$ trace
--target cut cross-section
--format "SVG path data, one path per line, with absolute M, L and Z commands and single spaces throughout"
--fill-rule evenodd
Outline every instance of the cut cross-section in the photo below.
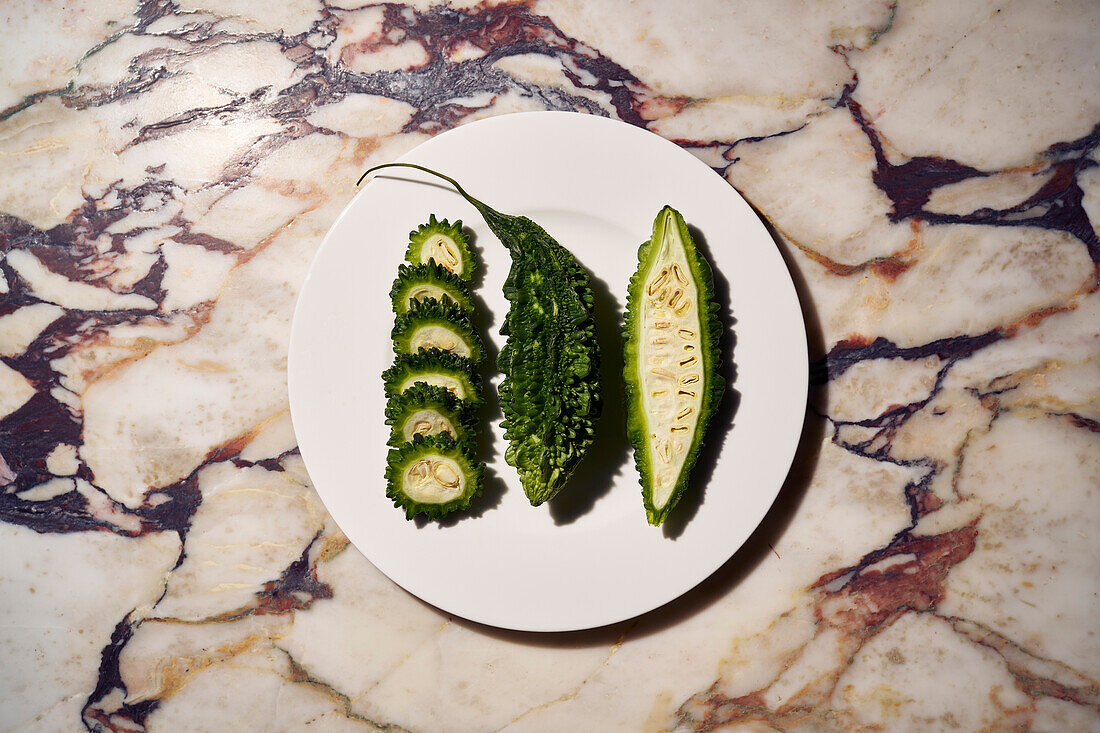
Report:
M 651 240 L 639 249 L 639 267 L 631 281 L 628 294 L 624 372 L 628 396 L 628 433 L 635 452 L 648 519 L 654 525 L 661 524 L 686 488 L 688 478 L 701 446 L 703 434 L 724 389 L 717 372 L 717 324 L 710 267 L 698 252 L 682 217 L 668 206 L 657 215 Z
M 465 402 L 459 400 L 444 387 L 418 383 L 399 394 L 390 396 L 386 409 L 386 424 L 391 426 L 389 445 L 396 447 L 405 442 L 411 442 L 416 435 L 428 436 L 443 432 L 449 433 L 458 443 L 474 444 L 474 413 Z
M 471 405 L 481 402 L 479 383 L 470 360 L 436 349 L 431 349 L 413 354 L 400 354 L 392 366 L 382 374 L 387 395 L 400 394 L 419 383 L 444 388 L 460 400 L 464 400 Z
M 475 265 L 467 238 L 463 232 L 461 220 L 452 224 L 445 219 L 438 221 L 433 213 L 427 223 L 410 233 L 410 241 L 406 255 L 407 261 L 414 264 L 435 262 L 454 274 L 463 281 L 468 282 L 473 278 Z
M 390 294 L 394 311 L 398 316 L 407 312 L 412 302 L 434 299 L 441 302 L 448 299 L 460 305 L 465 311 L 470 312 L 473 308 L 472 298 L 465 284 L 455 275 L 436 263 L 414 265 L 402 264 Z
M 395 505 L 404 509 L 408 519 L 420 513 L 432 518 L 440 518 L 452 512 L 466 508 L 480 490 L 483 470 L 482 465 L 472 459 L 466 450 L 445 432 L 426 437 L 417 434 L 412 441 L 390 451 L 387 464 L 387 495 Z
M 431 300 L 413 301 L 406 313 L 397 317 L 392 333 L 394 348 L 397 353 L 414 354 L 423 350 L 438 349 L 470 360 L 475 363 L 479 362 L 483 354 L 482 344 L 468 317 L 467 312 L 457 304 L 447 299 L 443 301 Z

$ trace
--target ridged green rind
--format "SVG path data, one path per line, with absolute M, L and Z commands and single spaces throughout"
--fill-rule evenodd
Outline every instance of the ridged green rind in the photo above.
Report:
M 434 214 L 430 214 L 428 223 L 422 225 L 410 233 L 410 240 L 406 254 L 406 261 L 417 265 L 426 262 L 435 262 L 434 258 L 423 259 L 422 250 L 423 246 L 433 236 L 437 234 L 448 238 L 454 242 L 460 254 L 460 267 L 452 269 L 447 263 L 437 263 L 465 282 L 470 282 L 476 273 L 476 263 L 470 250 L 468 240 L 462 229 L 462 223 L 459 219 L 452 225 L 447 219 L 437 220 Z M 455 269 L 461 270 L 456 273 Z
M 511 305 L 500 332 L 508 338 L 498 357 L 498 367 L 505 377 L 498 390 L 504 419 L 502 423 L 509 446 L 505 452 L 505 460 L 516 468 L 530 504 L 537 506 L 557 495 L 593 441 L 595 424 L 601 409 L 598 375 L 599 355 L 593 316 L 593 296 L 588 275 L 568 251 L 530 219 L 501 214 L 486 207 L 482 212 L 489 227 L 512 253 L 512 264 L 502 291 Z
M 470 360 L 436 349 L 431 349 L 413 354 L 398 355 L 393 365 L 382 374 L 387 397 L 400 393 L 400 385 L 412 378 L 434 374 L 439 374 L 451 377 L 461 383 L 466 394 L 463 399 L 472 406 L 481 403 L 480 381 Z M 414 380 L 413 384 L 429 384 Z
M 454 426 L 456 432 L 452 436 L 458 444 L 472 448 L 476 443 L 475 429 L 476 421 L 473 408 L 467 400 L 459 400 L 444 387 L 418 383 L 401 393 L 389 397 L 385 411 L 386 424 L 392 427 L 388 445 L 398 447 L 406 441 L 404 437 L 404 427 L 407 420 L 413 415 L 422 410 L 431 410 L 443 417 Z
M 440 519 L 453 512 L 464 510 L 481 491 L 484 468 L 483 464 L 474 460 L 468 449 L 444 432 L 427 437 L 416 435 L 413 441 L 404 443 L 389 451 L 386 471 L 387 489 L 386 494 L 393 502 L 395 507 L 403 509 L 407 520 L 421 514 L 429 519 Z M 405 469 L 420 458 L 429 454 L 438 454 L 455 460 L 466 477 L 466 486 L 463 494 L 450 501 L 442 503 L 429 503 L 416 501 L 405 492 L 402 479 Z
M 708 424 L 718 406 L 725 388 L 725 382 L 718 372 L 720 325 L 717 315 L 720 306 L 714 301 L 713 274 L 710 266 L 698 250 L 683 218 L 675 209 L 665 206 L 655 219 L 651 239 L 640 246 L 638 254 L 639 264 L 629 283 L 624 328 L 624 377 L 627 400 L 627 434 L 633 449 L 644 505 L 649 523 L 655 526 L 663 523 L 688 486 L 691 472 L 698 458 Z M 681 470 L 670 498 L 661 509 L 655 508 L 652 497 L 654 475 L 649 458 L 648 443 L 650 436 L 641 394 L 642 376 L 640 371 L 641 337 L 638 321 L 646 275 L 650 268 L 650 259 L 660 250 L 655 245 L 662 229 L 665 216 L 672 216 L 683 242 L 688 243 L 685 253 L 691 276 L 697 287 L 704 384 L 699 418 Z
M 409 293 L 413 288 L 422 285 L 431 285 L 444 291 L 445 295 L 469 312 L 473 311 L 473 299 L 465 283 L 450 271 L 433 261 L 428 263 L 413 265 L 402 263 L 399 267 L 397 275 L 390 292 L 394 314 L 401 315 L 408 311 Z
M 427 326 L 437 326 L 447 329 L 463 342 L 470 352 L 467 358 L 474 364 L 480 363 L 484 355 L 483 345 L 469 318 L 468 312 L 463 307 L 445 297 L 442 301 L 431 299 L 413 302 L 406 313 L 397 317 L 391 335 L 394 349 L 397 354 L 413 354 L 411 340 L 418 329 Z M 426 351 L 422 347 L 417 351 Z

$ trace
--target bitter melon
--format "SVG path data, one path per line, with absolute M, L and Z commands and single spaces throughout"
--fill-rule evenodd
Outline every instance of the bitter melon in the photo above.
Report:
M 441 300 L 446 297 L 462 306 L 466 311 L 472 311 L 473 303 L 469 290 L 459 278 L 435 262 L 414 265 L 401 264 L 390 294 L 394 312 L 398 315 L 404 314 L 408 309 L 411 302 L 430 299 Z
M 395 352 L 410 354 L 434 348 L 466 358 L 477 364 L 484 354 L 481 342 L 469 319 L 467 311 L 446 297 L 441 302 L 433 299 L 413 302 L 406 313 L 397 317 L 391 334 Z
M 510 441 L 504 459 L 517 469 L 527 499 L 536 506 L 556 495 L 593 441 L 595 422 L 600 413 L 599 362 L 593 315 L 593 295 L 587 273 L 571 254 L 530 218 L 503 214 L 469 195 L 453 178 L 410 162 L 378 165 L 366 171 L 360 181 L 375 170 L 395 166 L 415 168 L 445 180 L 482 215 L 487 225 L 511 254 L 512 264 L 503 289 L 511 305 L 500 332 L 509 338 L 498 356 L 498 366 L 505 376 L 499 390 L 506 439 Z
M 394 364 L 382 374 L 386 392 L 390 396 L 400 394 L 418 383 L 443 387 L 457 398 L 473 405 L 481 403 L 480 384 L 470 360 L 436 349 L 431 349 L 413 354 L 404 354 L 397 356 Z
M 430 214 L 428 223 L 411 232 L 406 258 L 408 262 L 416 264 L 436 262 L 465 282 L 471 281 L 475 273 L 475 265 L 467 238 L 462 231 L 462 221 L 457 221 L 452 225 L 447 219 L 437 220 L 434 214 Z
M 452 512 L 465 509 L 481 489 L 483 465 L 473 460 L 464 446 L 457 442 L 447 432 L 428 436 L 414 435 L 413 440 L 389 451 L 386 470 L 387 494 L 396 507 L 404 509 L 407 520 L 420 513 L 431 519 L 438 519 Z
M 386 424 L 391 426 L 391 434 L 388 444 L 394 447 L 413 440 L 415 435 L 428 436 L 443 432 L 450 434 L 458 443 L 465 445 L 474 443 L 474 417 L 468 403 L 457 399 L 453 394 L 443 387 L 417 383 L 402 393 L 390 396 L 385 410 Z
M 639 265 L 629 284 L 625 325 L 624 374 L 627 396 L 627 429 L 640 477 L 643 501 L 649 524 L 660 525 L 683 494 L 702 445 L 705 430 L 721 398 L 725 385 L 718 372 L 718 352 L 719 327 L 710 266 L 698 251 L 681 214 L 666 205 L 656 217 L 651 238 L 638 249 Z

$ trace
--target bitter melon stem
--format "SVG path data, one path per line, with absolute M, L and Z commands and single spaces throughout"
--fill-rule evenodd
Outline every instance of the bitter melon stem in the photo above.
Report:
M 421 165 L 412 163 L 395 162 L 391 162 L 373 166 L 365 171 L 357 182 L 357 186 L 361 185 L 364 179 L 373 172 L 386 168 L 395 167 L 403 167 L 412 168 L 435 176 L 446 181 L 453 186 L 459 194 L 481 212 L 484 213 L 488 207 L 465 191 L 465 189 L 452 178 L 444 174 Z

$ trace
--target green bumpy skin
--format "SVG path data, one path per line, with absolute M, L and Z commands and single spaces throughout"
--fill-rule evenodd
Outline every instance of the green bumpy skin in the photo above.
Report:
M 469 359 L 474 365 L 481 362 L 484 352 L 481 340 L 471 324 L 467 311 L 446 297 L 441 301 L 431 299 L 412 303 L 407 313 L 397 317 L 391 333 L 395 354 L 411 354 L 435 348 Z
M 593 297 L 587 273 L 571 255 L 531 220 L 491 213 L 485 216 L 490 228 L 512 251 L 512 265 L 502 290 L 511 305 L 500 332 L 508 337 L 498 356 L 498 367 L 505 376 L 498 389 L 504 420 L 505 438 L 510 441 L 504 459 L 518 470 L 525 493 L 534 507 L 556 496 L 593 441 L 596 421 L 600 415 L 599 356 L 593 317 Z
M 692 468 L 701 449 L 706 428 L 722 397 L 726 385 L 718 372 L 720 325 L 718 321 L 711 267 L 698 251 L 682 216 L 668 205 L 657 214 L 651 239 L 639 248 L 639 265 L 629 284 L 624 335 L 624 375 L 627 398 L 627 429 L 640 477 L 643 501 L 649 523 L 656 526 L 663 523 L 686 489 Z
M 407 520 L 421 514 L 430 519 L 439 519 L 453 512 L 466 509 L 481 489 L 484 465 L 474 460 L 467 449 L 445 432 L 426 437 L 418 434 L 413 440 L 391 450 L 388 455 L 386 472 L 387 488 L 386 494 L 396 506 L 403 509 Z
M 382 374 L 387 396 L 397 395 L 420 383 L 445 387 L 456 397 L 474 407 L 481 402 L 480 383 L 471 361 L 437 349 L 431 349 L 414 354 L 403 354 L 398 356 L 393 365 Z
M 594 439 L 594 425 L 600 414 L 599 357 L 593 318 L 593 295 L 587 273 L 571 254 L 530 218 L 502 214 L 469 195 L 452 178 L 415 164 L 393 163 L 372 167 L 363 177 L 378 169 L 395 166 L 415 168 L 446 180 L 475 208 L 511 255 L 512 263 L 503 291 L 511 305 L 500 332 L 508 338 L 498 357 L 498 366 L 505 376 L 499 390 L 506 439 L 511 443 L 505 453 L 505 460 L 517 469 L 526 496 L 535 507 L 553 497 L 562 487 Z
M 401 264 L 390 293 L 394 313 L 401 316 L 408 311 L 411 301 L 433 299 L 441 301 L 445 295 L 468 312 L 472 312 L 474 307 L 472 297 L 465 283 L 451 272 L 434 262 L 415 265 Z
M 386 424 L 392 427 L 388 446 L 397 447 L 414 439 L 415 435 L 428 436 L 447 431 L 458 444 L 471 448 L 475 445 L 475 418 L 471 407 L 468 402 L 458 399 L 444 387 L 418 383 L 399 394 L 390 396 L 385 410 Z
M 410 240 L 406 254 L 406 261 L 416 264 L 435 262 L 465 282 L 470 282 L 475 275 L 476 265 L 466 236 L 462 231 L 462 224 L 460 220 L 452 224 L 445 219 L 437 220 L 434 214 L 430 214 L 429 221 L 410 233 Z

